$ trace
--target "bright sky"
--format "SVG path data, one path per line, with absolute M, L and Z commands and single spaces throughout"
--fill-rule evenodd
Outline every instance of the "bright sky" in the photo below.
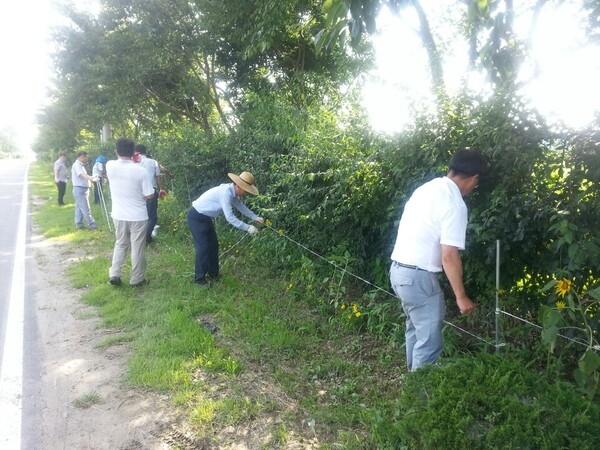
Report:
M 19 1 L 10 1 L 3 4 L 0 19 L 0 57 L 2 62 L 0 72 L 0 130 L 12 137 L 21 149 L 28 148 L 35 133 L 35 115 L 40 104 L 46 96 L 45 83 L 49 68 L 48 46 L 45 41 L 48 19 L 52 16 L 48 0 L 38 0 L 33 8 L 31 2 Z
M 46 101 L 46 94 L 51 75 L 50 46 L 49 40 L 50 26 L 61 20 L 52 7 L 52 0 L 36 0 L 34 8 L 31 1 L 5 1 L 0 16 L 0 56 L 1 60 L 0 81 L 0 130 L 10 135 L 22 150 L 29 149 L 36 136 L 36 114 Z M 551 120 L 564 120 L 569 126 L 582 127 L 591 121 L 600 104 L 600 47 L 582 48 L 579 44 L 584 34 L 576 20 L 579 15 L 566 5 L 554 12 L 546 13 L 541 17 L 538 32 L 534 37 L 535 53 L 542 72 L 527 92 L 533 103 Z M 399 18 L 381 16 L 377 27 L 383 32 L 376 38 L 378 69 L 365 89 L 365 98 L 374 126 L 382 131 L 391 132 L 400 130 L 410 119 L 412 103 L 418 108 L 425 103 L 423 99 L 429 97 L 428 86 L 429 76 L 425 70 L 428 63 L 420 42 L 415 33 L 409 30 L 414 26 L 414 12 L 409 8 L 410 15 L 405 13 Z M 466 51 L 459 43 L 454 53 L 458 56 L 444 69 L 449 88 L 458 86 L 465 71 Z M 450 0 L 421 0 L 427 11 L 439 8 L 441 2 L 457 3 Z M 98 0 L 72 0 L 80 8 L 89 10 L 97 6 Z M 518 27 L 528 30 L 527 18 Z
M 61 22 L 61 18 L 54 8 L 54 0 L 17 1 L 11 0 L 3 3 L 0 21 L 0 130 L 11 137 L 23 152 L 29 150 L 37 134 L 36 116 L 41 107 L 46 104 L 47 92 L 52 74 L 50 27 Z M 78 8 L 90 10 L 97 4 L 98 0 L 71 0 Z
M 584 127 L 593 120 L 595 112 L 600 110 L 600 46 L 581 47 L 585 34 L 577 19 L 582 16 L 567 3 L 554 10 L 544 7 L 536 32 L 533 36 L 534 56 L 539 64 L 539 75 L 532 79 L 532 67 L 524 67 L 521 73 L 522 79 L 531 81 L 524 93 L 543 115 L 552 123 L 562 122 L 575 128 Z M 375 38 L 377 67 L 366 86 L 364 94 L 365 104 L 375 127 L 381 131 L 391 133 L 401 130 L 410 120 L 413 107 L 418 109 L 428 104 L 431 97 L 429 90 L 430 76 L 427 71 L 428 63 L 426 54 L 416 33 L 418 22 L 413 8 L 408 8 L 398 17 L 382 13 L 377 24 L 381 34 Z M 451 41 L 456 46 L 447 50 L 455 54 L 444 67 L 446 82 L 450 93 L 459 86 L 466 71 L 467 63 L 467 52 L 465 43 L 455 37 Z M 455 0 L 420 0 L 437 31 L 443 30 L 443 24 L 433 18 L 428 12 L 440 9 L 440 3 L 457 5 Z M 520 38 L 524 39 L 529 35 L 530 17 L 524 17 L 514 25 Z M 514 2 L 516 7 L 531 2 Z M 477 84 L 477 77 L 473 77 L 470 85 Z

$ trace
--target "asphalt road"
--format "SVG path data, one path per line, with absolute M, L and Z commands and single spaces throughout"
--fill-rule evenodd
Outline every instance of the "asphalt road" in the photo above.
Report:
M 36 403 L 39 396 L 39 365 L 40 347 L 36 334 L 36 328 L 31 263 L 31 251 L 29 247 L 31 236 L 31 229 L 28 212 L 28 189 L 27 185 L 28 161 L 22 160 L 0 160 L 0 448 L 10 450 L 35 448 L 35 443 L 40 432 Z

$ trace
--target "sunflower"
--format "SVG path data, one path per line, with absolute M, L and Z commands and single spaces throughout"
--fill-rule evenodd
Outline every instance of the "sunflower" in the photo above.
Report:
M 562 279 L 557 281 L 555 288 L 556 292 L 560 297 L 564 297 L 571 289 L 572 283 L 570 280 L 564 278 Z
M 561 311 L 566 308 L 567 304 L 563 301 L 560 300 L 556 302 L 555 305 L 558 310 Z

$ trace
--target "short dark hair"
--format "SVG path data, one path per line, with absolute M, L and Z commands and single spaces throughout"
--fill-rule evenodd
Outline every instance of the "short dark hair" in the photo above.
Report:
M 136 144 L 135 147 L 134 151 L 139 153 L 143 155 L 147 155 L 147 149 L 145 145 L 141 144 Z
M 86 156 L 89 154 L 85 151 L 79 151 L 78 153 L 77 151 L 76 158 L 78 158 L 82 156 Z
M 127 138 L 121 137 L 116 142 L 116 151 L 119 156 L 128 157 L 132 157 L 134 153 L 134 149 L 135 145 L 133 141 Z
M 453 174 L 466 177 L 470 177 L 476 175 L 484 175 L 488 170 L 488 163 L 486 158 L 480 151 L 472 149 L 462 149 L 455 152 L 451 159 L 449 170 L 453 172 Z

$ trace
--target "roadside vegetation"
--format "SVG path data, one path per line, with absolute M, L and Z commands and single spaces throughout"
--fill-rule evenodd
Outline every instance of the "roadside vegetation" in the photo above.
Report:
M 441 365 L 406 374 L 402 344 L 402 315 L 393 297 L 375 303 L 357 287 L 348 292 L 332 292 L 331 298 L 318 293 L 313 284 L 329 281 L 310 277 L 311 253 L 301 256 L 306 283 L 298 285 L 299 275 L 274 273 L 268 248 L 280 248 L 285 239 L 278 230 L 266 228 L 254 239 L 225 225 L 219 227 L 223 278 L 207 290 L 198 290 L 192 281 L 193 246 L 185 234 L 171 234 L 162 214 L 161 234 L 148 250 L 150 285 L 138 289 L 110 286 L 107 276 L 114 238 L 108 230 L 101 207 L 92 205 L 100 231 L 74 231 L 72 201 L 67 193 L 67 206 L 60 208 L 53 201 L 55 193 L 48 164 L 35 163 L 30 172 L 31 195 L 35 201 L 32 213 L 35 226 L 49 240 L 69 241 L 82 250 L 81 260 L 65 268 L 73 286 L 82 290 L 82 301 L 96 307 L 104 326 L 114 331 L 101 346 L 130 345 L 133 349 L 126 385 L 168 393 L 173 403 L 189 421 L 198 442 L 225 447 L 219 433 L 226 428 L 261 429 L 261 448 L 285 448 L 291 442 L 324 449 L 471 448 L 597 448 L 600 431 L 600 406 L 577 391 L 573 384 L 556 377 L 558 371 L 544 371 L 527 359 L 528 353 L 485 348 L 449 327 L 446 331 L 448 352 Z M 339 269 L 332 267 L 329 279 L 340 279 Z M 91 399 L 79 400 L 85 408 Z
M 40 114 L 40 132 L 34 147 L 39 162 L 31 170 L 35 219 L 46 238 L 70 240 L 87 254 L 68 270 L 72 282 L 115 332 L 102 346 L 131 345 L 134 351 L 127 381 L 133 386 L 167 392 L 193 425 L 198 439 L 219 447 L 223 429 L 261 429 L 263 448 L 284 448 L 302 437 L 304 447 L 363 449 L 434 448 L 599 448 L 600 324 L 600 119 L 579 130 L 547 122 L 527 99 L 524 86 L 536 83 L 535 56 L 530 38 L 547 11 L 568 3 L 577 13 L 580 43 L 593 47 L 600 45 L 597 2 L 582 0 L 559 2 L 371 0 L 242 0 L 219 2 L 176 0 L 104 0 L 96 16 L 64 6 L 65 25 L 56 31 L 56 79 L 52 100 Z M 444 173 L 451 153 L 464 147 L 477 148 L 488 157 L 492 171 L 466 200 L 470 214 L 464 258 L 465 287 L 478 306 L 475 316 L 463 319 L 449 299 L 444 364 L 410 374 L 404 369 L 403 315 L 389 289 L 389 259 L 402 207 L 417 186 Z M 106 282 L 113 240 L 103 223 L 103 212 L 96 208 L 99 233 L 72 232 L 72 209 L 54 207 L 50 165 L 62 151 L 72 160 L 78 150 L 113 158 L 114 140 L 122 135 L 146 145 L 152 155 L 173 174 L 165 176 L 168 195 L 159 205 L 160 234 L 149 250 L 149 285 L 139 290 L 115 289 Z M 386 6 L 391 14 L 411 14 L 425 59 L 407 60 L 400 70 L 429 74 L 430 98 L 416 100 L 411 122 L 395 135 L 381 135 L 370 126 L 360 95 L 374 65 L 373 39 L 380 11 Z M 227 180 L 227 172 L 252 171 L 261 194 L 246 201 L 268 221 L 257 238 L 251 238 L 218 222 L 223 278 L 208 291 L 198 292 L 192 282 L 193 250 L 184 217 L 190 202 L 206 189 Z M 470 67 L 459 90 L 451 91 L 445 84 L 450 48 L 460 40 Z M 484 80 L 484 90 L 473 91 L 467 82 L 473 74 Z

